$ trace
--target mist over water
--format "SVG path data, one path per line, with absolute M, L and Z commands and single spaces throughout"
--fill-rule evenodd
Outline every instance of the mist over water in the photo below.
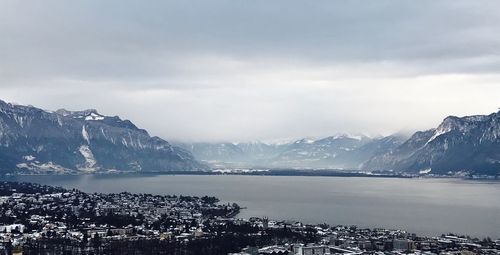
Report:
M 433 236 L 451 232 L 470 236 L 500 238 L 500 181 L 468 181 L 456 179 L 404 179 L 382 178 L 308 177 L 242 176 L 153 175 L 123 175 L 117 176 L 81 175 L 79 176 L 22 176 L 12 177 L 8 180 L 26 181 L 78 189 L 83 191 L 108 193 L 125 191 L 135 193 L 169 194 L 202 196 L 209 195 L 218 197 L 223 202 L 235 202 L 246 208 L 237 217 L 246 218 L 254 216 L 266 216 L 270 219 L 300 221 L 304 223 L 353 224 L 362 227 L 377 227 L 401 229 L 420 234 Z

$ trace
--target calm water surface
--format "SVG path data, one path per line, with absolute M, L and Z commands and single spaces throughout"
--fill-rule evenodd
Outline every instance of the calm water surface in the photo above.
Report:
M 410 179 L 331 177 L 218 176 L 176 175 L 102 176 L 84 175 L 82 176 L 26 176 L 12 177 L 11 180 L 26 181 L 78 189 L 88 192 L 101 192 L 106 193 L 126 191 L 134 193 L 175 194 L 204 196 L 208 195 L 215 196 L 226 202 L 235 202 L 247 208 L 238 217 L 247 218 L 253 216 L 266 216 L 272 219 L 298 220 L 305 223 L 352 224 L 364 227 L 380 227 L 404 229 L 418 234 L 433 235 L 451 232 L 481 237 L 488 236 L 500 239 L 500 182 L 470 181 L 451 179 Z

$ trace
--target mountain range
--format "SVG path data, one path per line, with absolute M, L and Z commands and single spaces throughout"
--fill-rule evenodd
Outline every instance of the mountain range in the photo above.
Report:
M 487 115 L 481 115 L 461 117 L 449 116 L 436 128 L 416 133 L 395 150 L 377 155 L 363 164 L 363 169 L 376 169 L 383 170 L 390 169 L 400 172 L 434 174 L 450 174 L 458 172 L 491 175 L 498 175 L 500 171 L 500 112 Z
M 63 109 L 53 112 L 44 110 L 31 106 L 16 105 L 0 101 L 0 170 L 4 173 L 64 173 L 112 171 L 155 172 L 189 170 L 207 170 L 207 166 L 198 162 L 190 153 L 180 148 L 173 146 L 166 141 L 158 137 L 151 137 L 146 130 L 140 129 L 128 120 L 123 120 L 116 116 L 112 117 L 99 114 L 96 110 L 68 111 Z
M 451 116 L 447 117 L 437 128 L 416 132 L 409 137 L 401 134 L 372 138 L 364 136 L 337 135 L 319 139 L 306 138 L 286 143 L 274 144 L 268 144 L 259 142 L 245 143 L 195 143 L 178 145 L 194 154 L 194 156 L 214 167 L 251 167 L 282 168 L 317 169 L 337 169 L 369 171 L 386 171 L 418 175 L 454 175 L 459 174 L 500 175 L 500 112 L 487 115 L 481 115 L 461 117 Z
M 368 160 L 373 156 L 385 152 L 391 151 L 404 142 L 406 137 L 402 135 L 394 135 L 383 137 L 372 138 L 365 136 L 353 136 L 345 134 L 337 135 L 319 139 L 305 138 L 285 143 L 265 143 L 256 141 L 243 143 L 176 143 L 176 145 L 190 151 L 197 158 L 215 167 L 246 167 L 316 169 L 346 169 L 350 170 L 359 169 L 364 161 Z
M 0 100 L 0 173 L 86 173 L 118 171 L 141 172 L 203 171 L 215 168 L 241 168 L 338 169 L 364 171 L 385 171 L 421 175 L 476 174 L 489 175 L 500 175 L 500 112 L 484 115 L 460 117 L 449 116 L 436 128 L 417 132 L 410 136 L 399 134 L 376 137 L 341 134 L 318 139 L 304 138 L 289 142 L 273 143 L 254 142 L 188 143 L 182 142 L 170 143 L 158 137 L 150 136 L 146 130 L 139 128 L 128 120 L 124 120 L 117 116 L 106 116 L 93 109 L 81 111 L 70 111 L 62 109 L 55 111 L 47 111 L 39 108 L 8 103 Z

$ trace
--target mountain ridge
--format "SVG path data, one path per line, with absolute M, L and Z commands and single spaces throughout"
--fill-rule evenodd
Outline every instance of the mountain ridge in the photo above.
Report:
M 232 143 L 228 142 L 216 143 L 170 143 L 156 136 L 150 136 L 146 130 L 138 127 L 129 120 L 123 120 L 118 116 L 104 116 L 94 109 L 78 111 L 70 111 L 63 109 L 48 111 L 36 107 L 7 103 L 0 99 L 0 173 L 74 173 L 120 171 L 143 172 L 160 172 L 190 170 L 209 170 L 208 164 L 215 168 L 245 167 L 250 168 L 331 169 L 358 170 L 370 172 L 375 171 L 387 171 L 415 175 L 483 174 L 488 175 L 498 175 L 500 171 L 500 111 L 487 115 L 476 115 L 460 117 L 448 116 L 435 128 L 416 132 L 409 137 L 402 134 L 377 137 L 342 134 L 320 138 L 304 138 L 284 143 L 244 142 Z
M 451 116 L 445 117 L 438 127 L 416 132 L 409 137 L 401 134 L 372 138 L 364 136 L 358 136 L 354 137 L 343 134 L 321 138 L 304 138 L 286 143 L 274 144 L 253 142 L 249 143 L 226 143 L 238 153 L 238 159 L 229 156 L 220 151 L 219 155 L 201 156 L 200 159 L 208 162 L 215 167 L 249 167 L 315 169 L 337 169 L 367 171 L 389 171 L 397 173 L 413 175 L 500 175 L 500 111 L 487 115 L 474 115 L 461 117 Z M 268 148 L 268 152 L 254 155 L 253 150 L 262 151 L 262 148 Z M 204 144 L 208 147 L 217 147 L 217 143 Z M 192 142 L 191 148 L 200 146 Z M 196 151 L 192 151 L 195 156 L 199 156 Z
M 10 104 L 0 100 L 0 153 L 1 157 L 0 168 L 3 172 L 26 173 L 55 172 L 70 173 L 81 172 L 126 171 L 140 172 L 180 170 L 205 170 L 209 168 L 196 161 L 189 152 L 171 145 L 166 141 L 157 137 L 151 137 L 146 130 L 140 129 L 128 120 L 123 120 L 116 116 L 105 116 L 100 114 L 95 110 L 74 111 L 60 110 L 53 112 L 30 106 Z
M 364 164 L 363 169 L 368 170 L 385 170 L 390 169 L 395 171 L 416 174 L 421 173 L 442 175 L 455 173 L 472 174 L 499 175 L 500 171 L 500 111 L 487 115 L 477 115 L 460 117 L 454 116 L 447 116 L 437 128 L 415 133 L 409 140 L 394 152 L 377 155 Z

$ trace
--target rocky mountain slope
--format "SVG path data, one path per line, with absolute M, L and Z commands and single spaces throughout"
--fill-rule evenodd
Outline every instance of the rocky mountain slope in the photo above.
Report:
M 199 164 L 189 152 L 172 145 L 158 137 L 151 137 L 146 131 L 135 126 L 132 122 L 115 117 L 103 116 L 95 110 L 75 111 L 59 110 L 55 112 L 46 111 L 35 107 L 10 104 L 0 100 L 0 170 L 4 173 L 75 172 L 90 172 L 116 170 L 125 171 L 145 171 L 197 170 L 208 169 L 205 165 Z
M 39 173 L 56 172 L 65 173 L 117 171 L 152 172 L 194 170 L 209 170 L 208 166 L 197 161 L 197 159 L 216 167 L 311 168 L 341 169 L 374 171 L 376 170 L 415 174 L 477 174 L 500 175 L 500 112 L 487 115 L 461 117 L 449 116 L 437 128 L 418 132 L 408 138 L 402 135 L 372 138 L 364 136 L 337 135 L 319 139 L 302 139 L 285 143 L 268 143 L 256 142 L 234 143 L 178 143 L 173 145 L 157 137 L 151 137 L 148 132 L 121 118 L 101 115 L 95 110 L 76 111 L 58 110 L 54 112 L 43 110 L 35 107 L 10 104 L 0 100 L 0 173 Z
M 256 142 L 248 143 L 232 143 L 204 145 L 191 144 L 191 148 L 197 148 L 197 150 L 186 148 L 202 159 L 217 167 L 232 166 L 252 167 L 316 169 L 320 168 L 374 171 L 391 171 L 400 173 L 429 175 L 467 175 L 471 174 L 492 176 L 500 174 L 500 112 L 487 115 L 483 115 L 460 117 L 451 116 L 444 119 L 442 123 L 436 128 L 417 132 L 408 138 L 403 135 L 394 135 L 385 137 L 371 138 L 364 136 L 337 135 L 320 139 L 302 139 L 288 143 L 274 144 L 268 144 Z M 212 148 L 218 148 L 214 154 Z M 225 145 L 224 150 L 219 148 Z
M 460 117 L 451 116 L 444 119 L 442 123 L 435 129 L 415 133 L 410 139 L 393 151 L 376 155 L 364 164 L 363 168 L 367 170 L 384 170 L 391 169 L 398 172 L 429 174 L 452 174 L 456 173 L 496 175 L 500 174 L 500 112 L 487 115 L 483 115 Z

